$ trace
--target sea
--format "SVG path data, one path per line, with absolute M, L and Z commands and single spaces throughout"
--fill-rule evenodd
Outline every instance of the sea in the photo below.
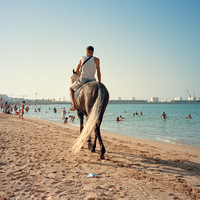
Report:
M 200 105 L 166 104 L 108 104 L 104 116 L 103 121 L 101 125 L 101 131 L 143 139 L 147 140 L 173 144 L 193 147 L 200 148 Z M 66 117 L 69 117 L 70 114 L 75 116 L 74 122 L 70 122 L 66 126 L 70 124 L 74 126 L 79 126 L 79 120 L 77 116 L 76 112 L 68 112 L 70 104 L 59 104 L 57 105 L 39 105 L 29 106 L 29 113 L 25 112 L 24 118 L 26 116 L 59 123 L 63 123 L 62 118 L 62 114 L 61 110 L 64 106 L 67 112 Z M 164 111 L 169 119 L 161 119 L 161 115 Z M 117 122 L 115 118 L 122 116 L 124 119 L 121 121 Z M 185 117 L 189 115 L 189 114 L 193 117 L 190 119 Z M 133 116 L 131 115 L 137 111 L 138 115 Z M 57 109 L 57 113 L 54 113 L 53 108 Z M 39 107 L 40 111 L 35 112 Z M 144 115 L 139 115 L 141 111 Z

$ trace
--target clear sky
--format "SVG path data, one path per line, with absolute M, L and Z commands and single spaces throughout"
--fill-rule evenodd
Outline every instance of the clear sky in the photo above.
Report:
M 179 97 L 187 98 L 187 88 L 193 96 L 193 88 L 196 96 L 200 96 L 200 0 L 99 0 L 9 0 L 0 0 L 0 94 L 6 94 L 13 97 L 21 97 L 25 94 L 27 99 L 35 99 L 38 92 L 37 99 L 50 98 L 70 100 L 69 96 L 70 78 L 72 74 L 72 68 L 76 69 L 80 57 L 85 55 L 85 48 L 89 45 L 95 46 L 95 56 L 100 58 L 102 81 L 110 91 L 110 100 L 119 97 L 126 99 L 132 98 L 149 100 L 152 96 L 157 97 L 161 100 Z

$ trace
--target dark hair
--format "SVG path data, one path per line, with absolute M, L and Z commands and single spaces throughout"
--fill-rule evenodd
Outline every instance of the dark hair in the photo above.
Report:
M 85 49 L 88 50 L 94 51 L 94 48 L 91 46 L 89 46 Z

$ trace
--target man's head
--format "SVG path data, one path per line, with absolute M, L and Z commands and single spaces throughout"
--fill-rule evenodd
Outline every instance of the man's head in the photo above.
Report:
M 94 48 L 92 46 L 88 46 L 86 49 L 86 50 L 93 51 L 94 51 Z
M 95 49 L 91 46 L 88 46 L 86 49 L 86 55 L 90 57 L 91 56 L 93 56 L 94 50 Z

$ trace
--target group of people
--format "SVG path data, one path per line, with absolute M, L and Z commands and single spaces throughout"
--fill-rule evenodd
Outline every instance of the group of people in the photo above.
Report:
M 27 113 L 29 110 L 29 106 L 26 106 L 25 108 L 25 101 L 23 101 L 21 106 L 17 107 L 17 105 L 12 106 L 11 104 L 8 104 L 7 100 L 5 103 L 1 103 L 0 105 L 1 111 L 2 111 L 7 114 L 12 114 L 14 110 L 14 114 L 18 115 L 20 116 L 18 117 L 23 119 L 24 114 L 25 110 Z M 61 111 L 62 111 L 62 119 L 64 123 L 68 123 L 68 117 L 66 117 L 67 112 L 66 111 L 64 106 Z M 73 122 L 74 122 L 75 116 L 73 115 L 69 115 L 70 121 Z M 41 112 L 41 107 L 40 108 L 36 108 L 35 107 L 34 112 Z M 55 114 L 57 112 L 57 110 L 54 106 L 53 110 Z M 55 111 L 56 109 L 56 112 Z
M 117 117 L 116 121 L 119 122 L 119 121 L 123 121 L 123 119 L 126 119 L 120 115 L 121 116 Z
M 62 117 L 63 123 L 67 124 L 68 122 L 68 117 L 66 117 L 67 112 L 66 111 L 64 106 L 61 111 L 62 111 Z M 73 115 L 69 115 L 70 121 L 73 122 L 74 122 L 75 116 Z
M 11 114 L 13 110 L 13 107 L 9 104 L 8 104 L 7 100 L 4 104 L 2 102 L 1 105 L 1 112 L 3 109 L 3 112 L 7 114 Z
M 69 118 L 71 118 L 70 121 L 73 122 L 74 122 L 75 116 L 71 115 L 69 115 Z M 68 123 L 68 117 L 66 117 L 63 119 L 63 123 L 66 124 Z
M 169 119 L 166 114 L 164 111 L 160 117 L 164 119 Z M 191 119 L 192 118 L 190 114 L 187 116 L 186 117 L 186 118 L 190 118 Z
M 136 110 L 135 113 L 132 114 L 132 116 L 138 115 L 138 112 Z M 141 110 L 140 115 L 143 115 L 142 111 Z
M 160 117 L 164 119 L 169 119 L 166 114 L 164 111 Z M 119 122 L 120 121 L 124 121 L 122 120 L 126 118 L 124 118 L 120 115 L 120 117 L 117 117 L 116 121 Z M 134 111 L 136 112 L 131 115 L 133 116 L 138 115 L 137 111 Z M 190 118 L 191 120 L 192 116 L 189 114 L 190 115 L 186 116 L 186 118 Z M 143 115 L 142 111 L 141 110 L 140 115 Z M 126 114 L 126 111 L 125 112 Z
M 18 109 L 17 105 L 14 105 L 14 106 L 10 104 L 9 105 L 7 101 L 5 101 L 4 105 L 2 102 L 1 105 L 1 111 L 3 110 L 4 113 L 8 114 L 12 114 L 14 110 L 14 112 L 15 114 L 20 116 L 18 117 L 23 119 L 24 112 L 25 106 L 25 102 L 24 100 L 22 104 Z

